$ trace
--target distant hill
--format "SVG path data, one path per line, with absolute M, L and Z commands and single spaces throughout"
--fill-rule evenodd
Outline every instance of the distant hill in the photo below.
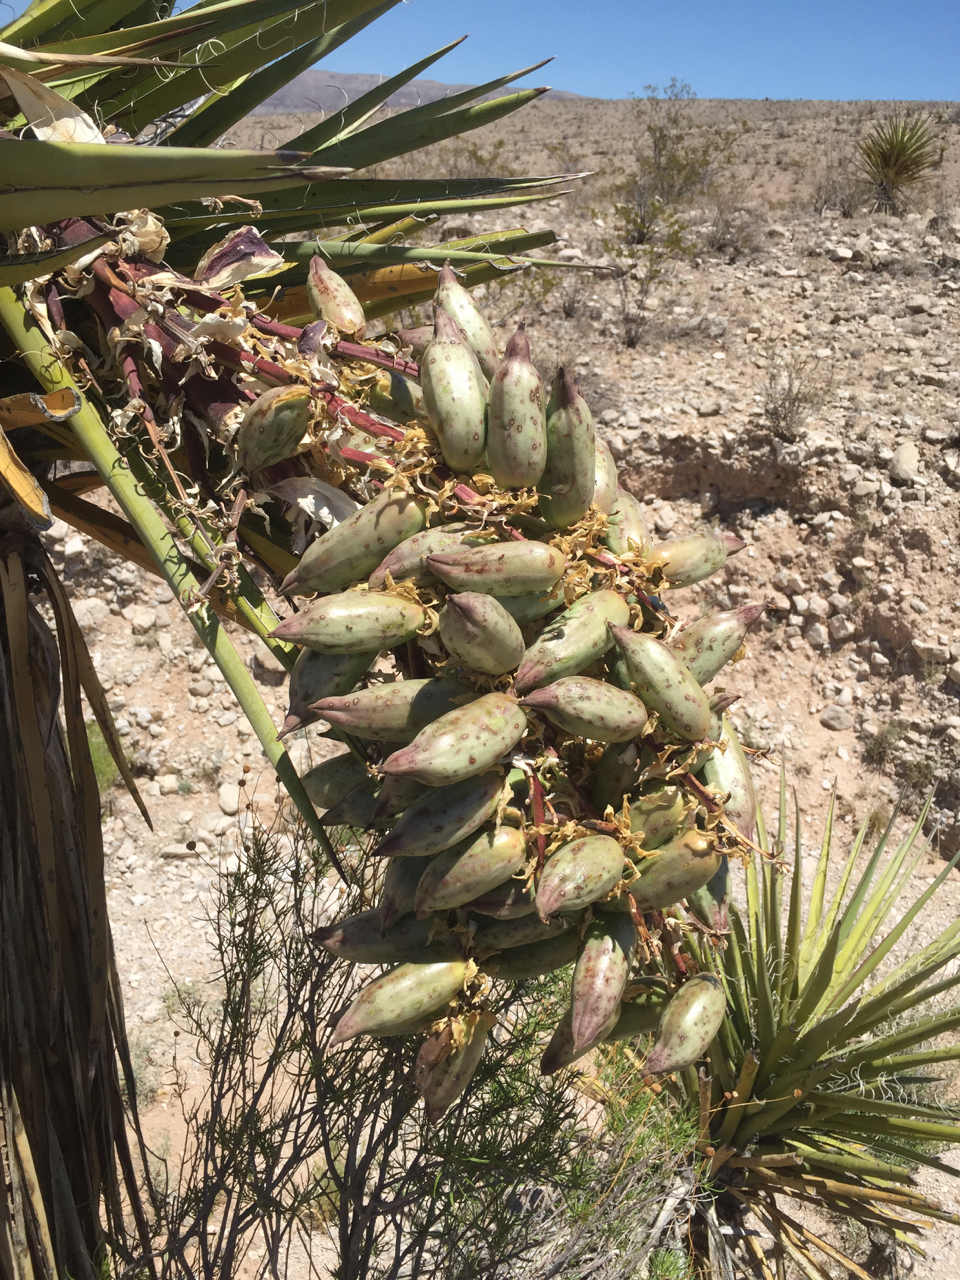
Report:
M 351 74 L 320 70 L 311 70 L 301 74 L 257 107 L 251 114 L 265 115 L 326 112 L 340 109 L 382 82 L 385 77 L 371 74 Z M 387 99 L 388 107 L 405 108 L 435 101 L 474 86 L 462 84 L 452 85 L 428 79 L 415 79 Z M 560 90 L 551 89 L 545 97 L 569 100 L 578 99 L 579 95 Z

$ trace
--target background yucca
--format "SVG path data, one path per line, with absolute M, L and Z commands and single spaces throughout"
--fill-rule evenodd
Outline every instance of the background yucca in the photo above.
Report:
M 897 113 L 877 122 L 859 142 L 857 148 L 857 167 L 869 186 L 869 196 L 874 210 L 898 216 L 902 214 L 911 196 L 942 160 L 943 148 L 938 132 L 929 118 L 920 115 L 912 116 Z

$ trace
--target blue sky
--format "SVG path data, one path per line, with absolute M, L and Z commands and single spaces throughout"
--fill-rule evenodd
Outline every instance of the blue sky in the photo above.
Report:
M 960 100 L 960 11 L 955 0 L 592 0 L 406 0 L 322 64 L 335 71 L 392 74 L 452 39 L 470 32 L 470 39 L 427 74 L 453 83 L 476 83 L 555 54 L 555 62 L 529 80 L 597 97 L 625 97 L 651 83 L 663 85 L 674 76 L 689 83 L 700 97 Z M 25 7 L 22 0 L 0 0 L 0 23 Z
M 323 64 L 335 70 L 391 73 L 451 39 L 469 32 L 470 40 L 427 74 L 444 81 L 474 83 L 554 54 L 557 60 L 530 81 L 598 97 L 624 97 L 650 83 L 665 84 L 673 75 L 688 82 L 701 98 L 960 99 L 960 11 L 955 0 L 592 0 L 407 0 Z

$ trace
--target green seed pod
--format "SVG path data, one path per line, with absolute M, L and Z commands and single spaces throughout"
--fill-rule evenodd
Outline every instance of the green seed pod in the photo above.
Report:
M 557 549 L 536 540 L 491 544 L 428 556 L 427 566 L 445 585 L 456 591 L 476 591 L 498 597 L 548 593 L 561 577 L 566 566 L 566 557 Z
M 595 487 L 592 501 L 603 514 L 609 514 L 612 510 L 618 491 L 618 476 L 616 464 L 610 449 L 598 435 L 595 442 Z
M 514 981 L 542 976 L 572 964 L 577 957 L 580 946 L 577 930 L 572 928 L 556 936 L 501 951 L 481 964 L 481 972 L 502 981 Z M 519 918 L 518 923 L 523 923 L 527 920 L 536 920 L 535 915 Z M 514 923 L 504 921 L 499 924 Z
M 616 591 L 602 590 L 583 596 L 550 623 L 525 653 L 515 678 L 515 689 L 521 694 L 579 672 L 607 651 L 614 644 L 608 625 L 624 626 L 629 620 L 629 606 Z
M 420 1049 L 414 1071 L 415 1083 L 424 1101 L 427 1121 L 432 1124 L 436 1123 L 463 1092 L 474 1075 L 484 1052 L 489 1031 L 496 1021 L 491 1013 L 471 1011 L 456 1018 L 456 1028 L 450 1025 L 426 1040 Z
M 606 1042 L 614 1042 L 646 1034 L 651 1034 L 656 1031 L 664 1011 L 666 1002 L 662 999 L 645 998 L 640 1000 L 625 1002 L 620 1005 L 619 1017 L 614 1027 L 604 1038 Z
M 426 613 L 420 606 L 392 594 L 369 592 L 348 592 L 321 598 L 281 622 L 270 635 L 327 654 L 354 654 L 389 649 L 412 639 L 426 622 Z
M 729 554 L 741 549 L 745 544 L 732 536 L 720 537 L 709 530 L 677 539 L 668 540 L 653 547 L 648 556 L 648 567 L 659 566 L 663 573 L 665 587 L 673 589 L 690 586 L 712 575 L 723 566 Z
M 535 911 L 535 894 L 532 886 L 522 879 L 511 878 L 462 905 L 464 910 L 503 921 L 511 920 L 529 915 Z
M 306 291 L 309 304 L 315 318 L 324 320 L 333 325 L 341 332 L 355 335 L 358 339 L 363 336 L 365 328 L 365 316 L 363 308 L 347 282 L 327 265 L 319 254 L 315 254 L 310 260 L 307 274 Z
M 392 1024 L 384 1031 L 371 1031 L 367 1033 L 374 1039 L 382 1039 L 398 1037 L 411 1037 L 429 1032 L 433 1024 L 441 1019 L 449 1016 L 449 1001 L 444 1001 L 435 1008 L 424 1013 L 415 1016 L 399 1024 Z
M 330 697 L 319 700 L 314 707 L 329 723 L 356 737 L 387 742 L 408 742 L 424 728 L 449 712 L 474 700 L 477 696 L 470 686 L 448 678 L 426 678 L 383 683 L 339 697 Z
M 370 824 L 371 828 L 378 829 L 389 827 L 394 819 L 425 794 L 428 789 L 414 779 L 388 777 L 383 779 L 376 806 Z
M 619 1007 L 614 1012 L 596 1040 L 575 1051 L 572 1027 L 572 1010 L 568 1008 L 559 1022 L 551 1040 L 542 1055 L 540 1069 L 543 1076 L 551 1075 L 583 1056 L 599 1043 L 610 1036 L 616 1025 L 619 1015 Z
M 563 603 L 562 593 L 554 594 L 549 592 L 509 597 L 497 597 L 502 606 L 519 625 L 523 626 L 541 618 L 561 607 Z
M 728 911 L 729 901 L 729 858 L 723 855 L 717 872 L 706 885 L 688 896 L 688 908 L 709 928 L 717 931 L 726 930 L 729 925 Z
M 428 424 L 428 419 L 422 389 L 418 383 L 394 370 L 380 370 L 375 382 L 369 388 L 369 407 L 374 413 L 404 425 L 415 423 Z
M 610 513 L 605 541 L 608 548 L 619 557 L 629 554 L 640 555 L 651 545 L 651 537 L 644 518 L 642 506 L 635 497 L 622 487 L 618 487 Z
M 439 942 L 431 944 L 430 939 L 434 926 L 434 920 L 417 920 L 413 915 L 406 915 L 384 933 L 381 932 L 381 919 L 379 910 L 369 910 L 334 924 L 323 926 L 312 934 L 313 940 L 326 951 L 346 961 L 362 964 L 395 964 L 421 958 L 428 949 L 435 951 L 440 959 L 451 958 L 451 951 Z
M 692 828 L 678 836 L 638 864 L 639 878 L 632 883 L 626 892 L 632 897 L 641 912 L 662 908 L 677 903 L 709 882 L 719 869 L 721 855 L 716 852 L 716 835 Z M 629 907 L 623 895 L 618 903 L 625 909 Z
M 348 693 L 377 657 L 377 652 L 353 654 L 320 654 L 304 648 L 299 654 L 290 677 L 288 711 L 278 735 L 280 739 L 289 733 L 315 723 L 322 717 L 311 709 L 311 704 L 323 698 Z
M 541 479 L 546 461 L 544 390 L 541 378 L 531 360 L 524 322 L 522 322 L 507 345 L 503 361 L 493 376 L 488 393 L 487 442 L 488 467 L 500 489 L 534 488 Z
M 424 857 L 441 852 L 479 829 L 496 812 L 503 786 L 503 778 L 499 771 L 493 771 L 444 788 L 433 788 L 409 806 L 392 829 L 372 852 L 376 856 Z
M 444 310 L 436 309 L 436 336 L 426 349 L 420 363 L 421 385 L 428 419 L 439 440 L 444 459 L 449 467 L 457 473 L 474 472 L 482 462 L 486 441 L 486 390 L 476 356 L 462 340 L 457 324 Z
M 384 876 L 379 911 L 381 933 L 385 934 L 395 923 L 413 910 L 419 880 L 433 859 L 421 858 L 398 857 L 389 859 Z
M 238 466 L 248 475 L 284 460 L 291 456 L 309 429 L 312 412 L 312 398 L 307 388 L 297 385 L 272 388 L 259 396 L 246 412 L 237 433 L 236 442 Z
M 671 639 L 669 645 L 680 657 L 687 668 L 701 686 L 708 684 L 741 648 L 749 629 L 763 614 L 765 605 L 751 604 L 732 610 L 706 615 L 687 625 Z
M 643 848 L 647 851 L 655 850 L 672 840 L 683 830 L 694 823 L 697 805 L 681 786 L 659 780 L 653 780 L 643 785 L 641 795 L 630 803 L 631 831 L 643 833 Z
M 493 332 L 482 311 L 471 292 L 460 283 L 450 263 L 444 265 L 438 278 L 438 286 L 435 297 L 435 305 L 454 319 L 464 340 L 476 357 L 483 373 L 487 379 L 493 378 L 500 361 Z
M 586 929 L 573 976 L 571 992 L 571 1027 L 576 1055 L 584 1052 L 586 1046 L 593 1044 L 618 1007 L 625 989 L 637 942 L 637 929 L 630 918 L 619 916 L 599 916 Z
M 363 1034 L 389 1035 L 395 1033 L 397 1027 L 434 1009 L 453 998 L 460 990 L 468 974 L 468 961 L 459 959 L 424 963 L 406 963 L 375 980 L 363 990 L 338 1023 L 330 1043 L 331 1047 Z
M 480 952 L 486 950 L 500 952 L 552 938 L 573 929 L 579 918 L 574 915 L 557 917 L 549 921 L 543 922 L 534 914 L 509 920 L 482 920 L 473 934 L 473 947 Z
M 485 831 L 467 838 L 465 842 L 436 856 L 424 871 L 415 893 L 414 910 L 420 919 L 437 912 L 455 909 L 497 887 L 520 871 L 526 860 L 526 840 L 523 832 L 513 827 L 504 825 L 497 829 Z
M 577 523 L 588 511 L 596 492 L 596 439 L 592 416 L 575 380 L 560 366 L 553 384 L 546 414 L 546 466 L 539 485 L 541 496 L 538 509 L 552 527 L 561 529 Z
M 724 802 L 724 813 L 750 841 L 756 841 L 757 831 L 756 823 L 757 797 L 749 764 L 738 737 L 728 717 L 724 715 L 721 720 L 722 730 L 718 748 L 712 751 L 701 772 L 704 783 L 719 795 L 727 797 Z
M 521 705 L 539 711 L 565 732 L 580 737 L 610 743 L 620 743 L 632 740 L 642 732 L 647 720 L 646 710 L 641 701 L 632 694 L 601 681 L 582 676 L 564 678 L 524 696 L 520 701 Z
M 370 776 L 363 764 L 351 753 L 345 752 L 319 763 L 302 776 L 301 782 L 312 804 L 321 809 L 327 809 L 368 781 Z
M 670 1000 L 660 1021 L 656 1041 L 645 1062 L 645 1072 L 650 1075 L 670 1073 L 690 1066 L 705 1055 L 721 1026 L 726 1009 L 726 999 L 721 982 L 713 974 L 699 973 L 690 978 Z
M 623 798 L 637 786 L 642 769 L 638 752 L 633 745 L 614 744 L 608 746 L 595 767 L 591 787 L 591 798 L 601 816 L 609 805 L 618 813 L 622 810 Z
M 367 781 L 343 797 L 323 814 L 320 820 L 322 826 L 331 828 L 344 827 L 362 830 L 370 825 L 376 808 L 378 784 L 375 778 L 368 776 Z
M 624 853 L 620 844 L 609 836 L 591 836 L 572 841 L 558 849 L 548 860 L 541 874 L 536 896 L 536 909 L 540 918 L 545 921 L 557 914 L 578 911 L 604 897 L 616 886 L 624 871 Z
M 294 569 L 288 574 L 281 586 L 281 593 L 302 594 L 336 592 L 370 574 L 393 548 L 423 528 L 425 503 L 406 494 L 397 495 L 388 491 L 324 534 L 309 546 Z
M 626 627 L 612 626 L 610 631 L 626 658 L 632 682 L 645 705 L 658 713 L 662 724 L 669 732 L 686 741 L 696 741 L 705 737 L 709 730 L 711 717 L 708 701 L 699 684 L 687 670 L 677 655 L 664 644 L 645 633 L 633 631 Z
M 527 727 L 526 715 L 515 700 L 500 693 L 491 693 L 447 713 L 421 730 L 411 744 L 389 756 L 382 767 L 384 773 L 411 776 L 429 786 L 442 787 L 485 772 L 518 743 Z
M 380 590 L 386 585 L 386 575 L 388 571 L 396 583 L 409 579 L 419 585 L 437 581 L 426 569 L 425 561 L 427 556 L 460 547 L 469 532 L 468 527 L 460 522 L 426 529 L 408 538 L 395 547 L 369 576 L 368 585 L 370 590 Z
M 439 618 L 439 635 L 448 652 L 467 667 L 486 674 L 499 675 L 516 668 L 524 653 L 524 642 L 520 627 L 494 596 L 474 592 L 449 594 Z

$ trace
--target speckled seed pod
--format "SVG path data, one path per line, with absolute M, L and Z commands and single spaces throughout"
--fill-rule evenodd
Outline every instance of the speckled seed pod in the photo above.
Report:
M 484 831 L 455 847 L 436 856 L 424 871 L 415 893 L 414 910 L 420 919 L 435 913 L 454 909 L 500 885 L 522 868 L 526 859 L 526 840 L 523 832 L 514 827 L 504 825 L 497 829 Z
M 632 897 L 641 912 L 673 905 L 709 882 L 719 869 L 721 855 L 716 850 L 716 835 L 692 828 L 661 847 L 648 858 L 643 859 L 638 863 L 639 877 L 629 885 L 626 893 Z M 620 904 L 626 905 L 621 897 Z
M 421 383 L 427 416 L 438 438 L 445 462 L 454 472 L 473 472 L 479 466 L 484 454 L 486 439 L 486 389 L 477 358 L 463 340 L 455 321 L 443 310 L 436 309 L 436 336 L 425 350 L 420 365 Z
M 530 347 L 522 322 L 507 345 L 504 358 L 493 376 L 488 394 L 487 441 L 488 466 L 498 486 L 504 490 L 537 486 L 543 474 L 546 461 L 544 390 L 541 378 L 530 358 Z
M 651 567 L 657 565 L 662 569 L 665 587 L 674 588 L 687 587 L 712 575 L 722 567 L 729 555 L 743 548 L 745 544 L 731 535 L 719 536 L 709 530 L 658 544 L 651 549 L 647 560 Z
M 646 708 L 635 695 L 598 680 L 582 676 L 564 678 L 524 696 L 520 701 L 521 705 L 541 712 L 553 723 L 569 734 L 601 742 L 618 743 L 630 741 L 642 732 L 647 720 Z
M 412 639 L 425 624 L 426 614 L 420 606 L 391 594 L 347 592 L 318 599 L 285 620 L 271 633 L 274 637 L 303 645 L 318 652 L 330 654 L 366 653 L 391 648 Z
M 651 545 L 651 537 L 644 518 L 642 506 L 632 494 L 618 486 L 610 513 L 605 541 L 608 548 L 617 556 L 640 555 Z
M 437 580 L 426 569 L 426 559 L 429 555 L 450 550 L 460 546 L 468 532 L 467 526 L 459 522 L 423 530 L 405 539 L 390 551 L 368 577 L 369 590 L 381 590 L 386 584 L 386 576 L 388 572 L 396 583 L 410 579 L 418 585 Z
M 388 860 L 381 891 L 379 913 L 381 933 L 385 934 L 398 921 L 414 910 L 414 904 L 419 881 L 432 859 L 396 857 Z
M 311 543 L 298 564 L 286 577 L 281 587 L 283 593 L 303 595 L 318 592 L 336 592 L 368 575 L 393 548 L 423 528 L 425 503 L 406 494 L 396 495 L 385 493 Z
M 370 775 L 364 765 L 348 751 L 319 763 L 302 776 L 301 781 L 312 803 L 319 808 L 327 809 L 368 781 Z
M 532 885 L 520 878 L 512 878 L 464 904 L 464 911 L 492 917 L 502 922 L 533 914 L 535 907 L 535 893 Z
M 524 917 L 501 921 L 491 920 L 480 923 L 474 934 L 474 946 L 479 951 L 487 950 L 499 952 L 539 942 L 573 930 L 578 920 L 577 915 L 560 916 L 545 922 L 533 913 Z
M 311 709 L 311 704 L 325 697 L 345 694 L 351 691 L 377 656 L 376 652 L 330 655 L 302 649 L 290 675 L 288 711 L 277 737 L 282 738 L 291 732 L 309 726 L 320 719 L 320 715 Z
M 301 386 L 286 386 L 273 388 L 261 394 L 246 412 L 237 433 L 237 458 L 240 468 L 249 475 L 262 468 L 273 465 L 291 456 L 308 430 L 312 414 L 312 398 L 309 390 Z
M 308 301 L 314 316 L 333 325 L 342 332 L 361 338 L 365 330 L 365 316 L 363 308 L 353 291 L 344 279 L 327 265 L 319 255 L 315 254 L 309 261 L 306 289 Z
M 492 675 L 499 675 L 515 669 L 523 654 L 524 642 L 520 627 L 495 597 L 473 592 L 448 595 L 439 619 L 439 636 L 448 652 L 470 669 Z
M 393 753 L 382 765 L 384 773 L 411 776 L 429 786 L 444 786 L 486 771 L 518 743 L 527 726 L 526 716 L 515 700 L 499 693 L 491 693 L 444 715 L 422 730 L 409 746 Z
M 624 853 L 620 844 L 609 836 L 589 836 L 572 841 L 558 849 L 548 860 L 540 877 L 536 895 L 536 910 L 541 920 L 547 920 L 558 914 L 578 911 L 606 896 L 618 883 L 624 871 Z
M 375 856 L 423 857 L 441 852 L 477 830 L 495 813 L 503 786 L 503 778 L 499 772 L 493 771 L 444 788 L 432 788 L 405 810 L 396 824 L 372 851 Z
M 334 924 L 321 927 L 313 933 L 312 938 L 323 949 L 347 961 L 363 964 L 394 964 L 420 959 L 429 951 L 441 959 L 452 958 L 453 951 L 439 943 L 430 945 L 430 936 L 434 926 L 433 919 L 417 920 L 413 915 L 407 915 L 382 935 L 379 910 L 369 910 Z
M 613 1013 L 594 1041 L 575 1051 L 572 1027 L 572 1010 L 568 1008 L 555 1029 L 554 1033 L 541 1058 L 540 1070 L 542 1075 L 547 1076 L 555 1073 L 563 1067 L 570 1065 L 608 1037 L 615 1028 L 619 1015 L 619 1006 Z
M 720 1028 L 726 1008 L 726 999 L 720 980 L 711 974 L 700 973 L 687 980 L 669 1002 L 660 1021 L 656 1041 L 645 1062 L 645 1072 L 650 1075 L 667 1073 L 680 1070 L 694 1063 L 705 1055 Z
M 613 507 L 618 489 L 618 475 L 615 461 L 609 447 L 597 436 L 595 444 L 596 453 L 595 464 L 596 468 L 593 504 L 604 514 L 609 514 Z
M 550 623 L 525 653 L 515 676 L 515 689 L 521 694 L 576 674 L 606 652 L 614 643 L 609 625 L 624 626 L 629 620 L 629 607 L 620 595 L 610 590 L 602 590 L 583 596 Z
M 637 941 L 637 930 L 630 917 L 600 916 L 587 926 L 573 976 L 571 991 L 571 1026 L 574 1052 L 578 1054 L 597 1039 L 618 1007 L 626 985 Z
M 482 311 L 470 291 L 461 285 L 452 267 L 447 262 L 439 273 L 435 304 L 454 319 L 464 340 L 476 357 L 482 371 L 487 379 L 492 379 L 500 362 L 494 334 Z
M 428 1123 L 436 1123 L 463 1092 L 472 1078 L 482 1058 L 489 1031 L 496 1021 L 491 1013 L 472 1011 L 456 1018 L 457 1028 L 449 1026 L 421 1046 L 414 1072 L 415 1083 L 424 1101 Z
M 709 704 L 700 685 L 686 669 L 676 653 L 650 635 L 614 625 L 610 632 L 625 655 L 632 682 L 639 696 L 650 710 L 657 712 L 664 727 L 684 741 L 697 741 L 707 736 L 711 719 Z
M 722 729 L 718 747 L 712 751 L 701 771 L 702 780 L 723 800 L 724 817 L 729 819 L 748 840 L 756 841 L 757 833 L 756 821 L 757 797 L 749 764 L 738 737 L 728 717 L 723 715 L 721 722 Z
M 639 753 L 632 744 L 613 744 L 607 747 L 595 768 L 591 784 L 591 798 L 599 813 L 603 814 L 608 806 L 619 812 L 622 808 L 623 798 L 638 785 L 642 770 Z
M 552 386 L 546 414 L 546 465 L 538 487 L 541 493 L 539 508 L 542 515 L 553 528 L 563 529 L 581 520 L 594 500 L 596 489 L 597 456 L 595 432 L 592 416 L 575 380 L 561 366 Z
M 356 737 L 393 742 L 407 742 L 417 735 L 423 728 L 443 715 L 476 699 L 477 695 L 468 684 L 445 678 L 427 678 L 383 683 L 344 696 L 319 699 L 313 706 L 329 723 Z
M 455 959 L 426 963 L 406 963 L 375 980 L 364 989 L 339 1021 L 330 1042 L 332 1047 L 361 1034 L 391 1034 L 399 1026 L 421 1016 L 454 997 L 463 985 L 468 970 L 467 961 Z
M 642 794 L 630 802 L 631 830 L 636 833 L 643 832 L 643 847 L 645 851 L 652 851 L 667 843 L 695 821 L 696 805 L 691 796 L 680 786 L 660 780 L 651 780 L 643 785 Z
M 535 540 L 493 544 L 428 556 L 427 566 L 445 585 L 456 591 L 475 591 L 499 597 L 522 596 L 532 593 L 542 594 L 550 591 L 561 577 L 566 565 L 566 557 L 557 549 Z
M 574 962 L 580 948 L 580 941 L 576 930 L 572 928 L 556 936 L 500 951 L 480 965 L 482 972 L 502 981 L 514 981 L 539 977 L 566 967 Z M 528 920 L 540 923 L 534 914 L 515 921 L 497 922 L 521 924 Z
M 702 686 L 708 684 L 740 649 L 750 628 L 763 614 L 765 606 L 761 604 L 748 604 L 735 609 L 703 616 L 677 632 L 668 644 L 682 659 L 687 669 Z
M 621 1003 L 618 1018 L 614 1027 L 603 1039 L 607 1042 L 614 1042 L 635 1037 L 639 1035 L 648 1035 L 656 1031 L 665 1008 L 666 1001 L 662 999 L 654 999 L 644 997 L 634 1001 Z

